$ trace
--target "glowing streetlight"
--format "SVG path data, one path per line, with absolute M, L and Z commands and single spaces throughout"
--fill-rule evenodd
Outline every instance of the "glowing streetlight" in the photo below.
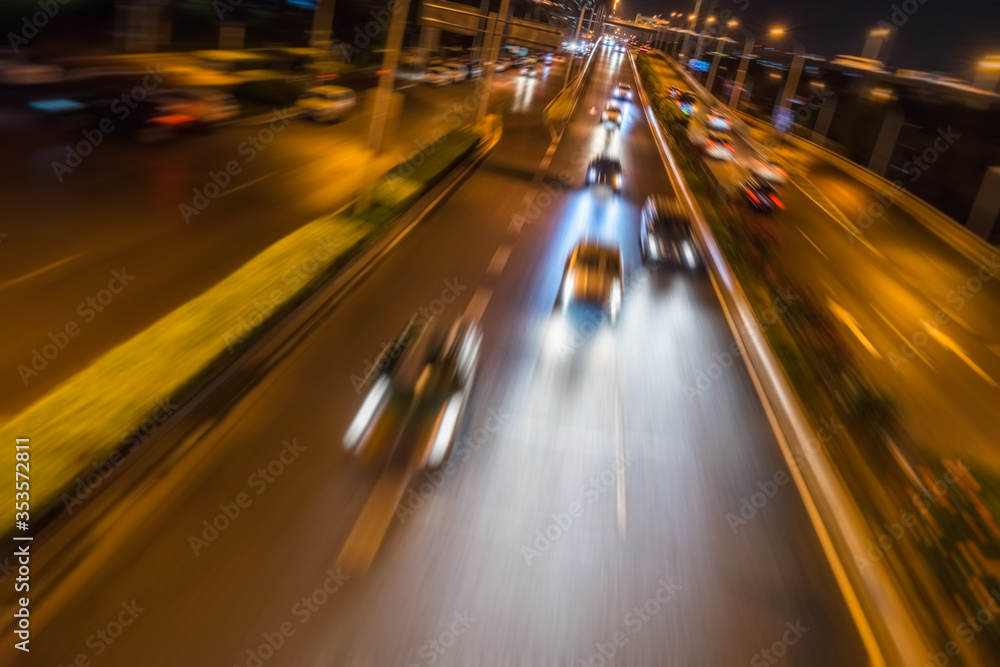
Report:
M 998 80 L 1000 80 L 1000 55 L 987 55 L 977 63 L 977 69 L 973 84 L 977 88 L 991 92 L 996 90 Z
M 783 36 L 786 32 L 785 28 L 781 27 L 775 27 L 770 30 L 768 34 L 775 36 Z
M 730 27 L 734 27 L 738 25 L 740 23 L 736 20 L 731 20 L 727 22 L 727 26 Z

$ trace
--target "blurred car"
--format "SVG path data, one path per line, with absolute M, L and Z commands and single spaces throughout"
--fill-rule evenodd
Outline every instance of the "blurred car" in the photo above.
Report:
M 751 173 L 759 180 L 780 185 L 787 183 L 788 177 L 787 172 L 768 160 L 761 158 L 753 161 L 750 166 Z
M 603 111 L 601 119 L 602 124 L 619 129 L 621 128 L 623 120 L 623 113 L 621 108 L 613 104 L 608 104 Z
M 455 81 L 455 73 L 449 68 L 440 66 L 428 67 L 423 78 L 425 82 L 433 86 L 440 87 L 451 83 Z
M 129 112 L 123 119 L 116 121 L 116 128 L 121 128 L 125 134 L 130 136 L 143 143 L 159 142 L 175 137 L 180 134 L 192 131 L 203 126 L 197 117 L 189 114 L 173 112 L 162 106 L 154 99 L 147 99 L 140 102 L 133 101 L 134 106 L 130 106 Z
M 609 187 L 615 194 L 620 194 L 623 186 L 623 170 L 620 161 L 615 158 L 606 156 L 601 156 L 594 159 L 589 163 L 586 181 L 587 186 Z
M 716 109 L 711 109 L 706 117 L 706 126 L 711 129 L 723 131 L 727 132 L 731 130 L 732 126 L 731 122 Z
M 548 53 L 543 56 L 543 62 L 547 65 L 552 63 L 554 58 L 554 56 L 552 53 Z
M 697 255 L 689 213 L 675 199 L 654 195 L 647 198 L 641 213 L 640 238 L 640 255 L 645 265 L 669 263 L 676 267 L 681 265 L 694 266 Z
M 339 86 L 321 86 L 307 90 L 296 102 L 296 107 L 307 117 L 317 122 L 331 122 L 340 120 L 350 113 L 355 107 L 357 102 L 356 96 L 353 90 Z
M 474 62 L 476 63 L 472 63 L 468 66 L 469 74 L 469 78 L 477 78 L 483 75 L 483 66 L 478 62 Z
M 470 70 L 466 65 L 456 62 L 449 62 L 444 64 L 444 67 L 452 71 L 454 82 L 459 82 L 470 78 Z
M 767 213 L 772 212 L 776 208 L 782 209 L 786 208 L 781 200 L 776 189 L 770 183 L 752 178 L 748 178 L 739 183 L 739 195 L 747 205 L 755 211 Z
M 694 115 L 698 110 L 696 103 L 696 98 L 690 92 L 681 92 L 677 99 L 677 105 L 685 115 L 690 116 Z
M 513 66 L 513 59 L 508 56 L 500 56 L 497 60 L 494 66 L 496 71 L 501 72 L 505 71 Z
M 343 446 L 362 459 L 415 470 L 440 468 L 448 459 L 461 426 L 478 362 L 482 339 L 481 329 L 477 321 L 460 315 L 446 332 L 440 320 L 414 315 L 391 345 L 385 347 L 366 382 L 371 388 L 342 440 Z
M 207 125 L 219 123 L 240 116 L 240 105 L 233 96 L 216 90 L 204 88 L 184 88 L 164 91 L 152 95 L 162 108 L 172 113 L 187 114 L 195 117 L 203 124 Z
M 679 100 L 682 92 L 680 89 L 675 86 L 671 86 L 668 90 L 669 95 L 675 100 Z
M 735 149 L 731 139 L 728 135 L 717 132 L 709 132 L 706 137 L 705 142 L 705 151 L 708 156 L 714 159 L 726 161 L 732 159 Z
M 630 85 L 625 83 L 620 82 L 614 90 L 613 95 L 614 99 L 631 101 L 632 99 L 633 93 Z
M 624 53 L 625 51 L 625 46 L 621 44 L 619 44 L 615 46 L 614 51 L 616 53 Z
M 576 304 L 594 305 L 607 308 L 612 323 L 616 322 L 621 307 L 623 288 L 622 258 L 618 247 L 593 241 L 583 241 L 575 246 L 565 265 L 559 299 L 563 312 L 567 312 Z
M 538 73 L 538 68 L 534 65 L 526 65 L 520 72 L 520 76 L 533 77 L 537 77 Z

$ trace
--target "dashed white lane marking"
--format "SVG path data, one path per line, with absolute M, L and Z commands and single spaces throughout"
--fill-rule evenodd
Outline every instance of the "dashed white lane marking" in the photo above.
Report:
M 829 297 L 827 297 L 828 306 L 835 317 L 841 320 L 872 355 L 879 359 L 883 359 L 882 356 L 862 332 L 858 323 L 854 317 L 844 308 Z
M 501 273 L 509 257 L 511 250 L 511 246 L 508 244 L 503 244 L 497 248 L 497 249 L 487 269 L 487 272 L 492 275 L 497 275 Z
M 274 171 L 261 176 L 248 182 L 222 192 L 219 197 L 227 196 L 232 194 L 257 183 L 276 174 L 278 171 Z
M 625 475 L 626 460 L 625 455 L 624 430 L 621 395 L 619 390 L 617 396 L 615 413 L 616 419 L 616 459 L 615 463 L 616 477 L 617 522 L 620 536 L 625 537 L 627 533 L 627 511 L 626 498 Z
M 973 371 L 994 388 L 1000 388 L 1000 387 L 985 370 L 978 366 L 958 344 L 935 327 L 931 325 L 925 320 L 922 323 L 924 330 L 941 345 L 955 354 L 973 370 Z
M 929 358 L 915 345 L 898 330 L 882 312 L 876 308 L 873 308 L 874 311 L 904 343 L 899 352 L 904 353 L 907 346 L 914 351 L 917 356 L 934 371 L 938 372 L 936 368 L 931 362 Z
M 466 309 L 465 314 L 467 317 L 480 320 L 493 293 L 491 289 L 483 287 L 479 287 L 472 297 L 469 304 Z
M 78 253 L 54 262 L 31 272 L 10 280 L 0 285 L 0 290 L 23 282 L 54 269 L 83 255 L 83 253 Z
M 828 257 L 820 248 L 801 228 L 797 228 L 798 230 L 805 238 L 823 257 L 829 261 Z

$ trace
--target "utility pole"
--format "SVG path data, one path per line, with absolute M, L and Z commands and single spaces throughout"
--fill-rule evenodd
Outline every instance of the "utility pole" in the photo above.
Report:
M 495 62 L 498 57 L 500 48 L 506 34 L 509 21 L 508 15 L 510 4 L 509 0 L 502 0 L 499 12 L 496 18 L 496 27 L 493 32 L 489 46 L 488 64 L 484 73 L 485 79 L 482 89 L 479 109 L 477 115 L 477 124 L 482 124 L 487 114 L 489 99 L 492 90 L 495 71 Z
M 372 108 L 372 116 L 367 147 L 373 153 L 372 158 L 366 162 L 372 166 L 377 166 L 376 158 L 383 152 L 384 139 L 388 116 L 404 33 L 405 24 L 409 10 L 409 0 L 399 0 L 395 5 L 395 11 L 391 20 L 374 100 Z M 374 184 L 367 179 L 358 200 L 357 211 L 365 210 L 369 205 Z
M 324 48 L 328 47 L 332 40 L 332 30 L 334 14 L 335 0 L 319 0 L 315 12 L 311 35 L 310 44 L 313 48 Z
M 566 74 L 563 87 L 565 88 L 569 81 L 571 72 L 575 63 L 578 46 L 579 38 L 584 17 L 587 7 L 585 4 L 581 9 L 581 11 L 573 43 L 573 52 L 567 60 Z

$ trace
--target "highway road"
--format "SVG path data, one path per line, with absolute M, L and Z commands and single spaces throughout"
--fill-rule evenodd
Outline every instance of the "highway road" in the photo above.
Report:
M 994 405 L 1000 397 L 1000 339 L 995 326 L 1000 308 L 1000 260 L 992 251 L 972 258 L 947 243 L 898 204 L 902 194 L 887 187 L 875 191 L 858 177 L 861 167 L 843 170 L 787 141 L 775 142 L 772 133 L 754 123 L 748 136 L 790 174 L 789 184 L 779 188 L 786 208 L 768 216 L 782 248 L 782 264 L 802 284 L 811 286 L 832 313 L 864 370 L 886 387 L 901 410 L 901 417 L 925 455 L 933 459 L 960 459 L 983 476 L 1000 476 L 1000 454 L 995 447 Z M 736 160 L 725 163 L 708 160 L 722 183 L 733 185 L 754 150 L 736 134 Z M 704 113 L 692 122 L 691 137 L 704 137 Z M 900 178 L 904 188 L 912 180 L 909 174 Z M 932 171 L 919 177 L 933 178 Z
M 7 214 L 0 232 L 0 308 L 18 315 L 18 326 L 7 333 L 0 355 L 0 414 L 15 414 L 109 349 L 135 335 L 167 313 L 205 291 L 274 242 L 313 219 L 344 207 L 354 196 L 368 166 L 373 176 L 417 153 L 439 132 L 473 122 L 479 105 L 475 80 L 445 87 L 407 86 L 399 123 L 376 165 L 364 158 L 369 119 L 360 112 L 333 126 L 299 120 L 284 125 L 231 125 L 163 144 L 144 145 L 110 133 L 75 170 L 57 180 L 50 163 L 65 160 L 66 145 L 79 143 L 84 128 L 56 128 L 41 122 L 0 128 L 9 141 L 10 156 L 0 168 Z M 530 87 L 516 72 L 500 73 L 491 107 L 536 96 L 550 98 L 562 83 L 560 64 Z M 34 349 L 40 350 L 70 322 L 81 330 L 37 375 L 23 374 L 17 366 L 31 367 Z M 179 207 L 196 203 L 193 188 L 203 192 L 212 182 L 210 172 L 224 172 L 228 161 L 237 161 L 240 170 L 202 210 L 185 218 Z M 132 278 L 100 311 L 86 305 L 86 299 L 95 297 L 123 267 Z
M 206 425 L 199 440 L 145 478 L 126 472 L 109 492 L 116 502 L 85 507 L 73 520 L 90 527 L 85 536 L 55 553 L 59 534 L 40 537 L 32 664 L 70 665 L 82 654 L 96 665 L 399 665 L 758 665 L 865 665 L 867 658 L 746 371 L 739 360 L 726 360 L 734 341 L 707 275 L 699 270 L 643 272 L 638 262 L 638 210 L 647 195 L 671 189 L 640 108 L 630 106 L 619 144 L 625 167 L 625 193 L 618 199 L 582 188 L 586 159 L 606 141 L 596 117 L 617 81 L 634 82 L 627 59 L 601 52 L 569 126 L 554 149 L 540 117 L 544 96 L 521 104 L 505 99 L 503 140 L 466 182 L 403 240 L 295 351 L 228 411 Z M 416 480 L 366 577 L 330 569 L 372 488 L 373 474 L 342 451 L 338 442 L 363 400 L 352 381 L 410 316 L 421 308 L 481 314 L 486 338 L 467 423 L 451 474 Z M 563 320 L 553 313 L 565 256 L 586 235 L 620 243 L 628 275 L 622 315 L 615 327 Z M 686 390 L 703 373 L 715 376 L 701 396 Z

